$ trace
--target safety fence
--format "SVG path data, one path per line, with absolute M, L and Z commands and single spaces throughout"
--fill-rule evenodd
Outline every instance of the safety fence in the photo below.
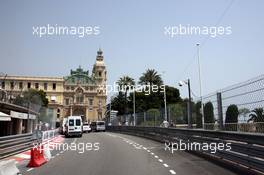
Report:
M 231 146 L 231 150 L 216 150 L 216 153 L 211 153 L 210 150 L 205 150 L 201 149 L 197 150 L 188 150 L 192 153 L 194 153 L 215 161 L 224 165 L 224 166 L 240 172 L 240 174 L 264 174 L 264 134 L 248 133 L 244 133 L 221 131 L 215 131 L 196 129 L 179 129 L 173 128 L 151 127 L 145 127 L 123 126 L 108 126 L 107 129 L 108 131 L 121 133 L 133 135 L 143 137 L 161 142 L 168 143 L 178 143 L 182 141 L 190 143 L 198 143 L 203 144 L 205 143 L 209 145 L 213 143 L 219 144 L 220 142 L 225 144 L 230 143 Z

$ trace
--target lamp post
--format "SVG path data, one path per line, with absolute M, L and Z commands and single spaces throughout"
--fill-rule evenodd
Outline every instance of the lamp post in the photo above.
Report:
M 133 96 L 133 112 L 134 122 L 134 126 L 136 126 L 136 116 L 135 109 L 136 111 L 135 102 L 135 93 L 136 89 L 134 87 Z
M 204 128 L 204 108 L 203 103 L 202 90 L 202 86 L 201 71 L 200 56 L 200 44 L 198 43 L 196 44 L 197 48 L 197 52 L 198 62 L 199 78 L 200 91 L 200 95 L 201 107 L 202 123 L 202 128 Z
M 166 102 L 167 104 L 166 99 L 166 86 L 164 82 L 164 123 L 163 121 L 164 127 L 169 127 L 168 119 L 167 114 L 167 106 Z M 162 71 L 163 75 L 165 74 L 164 70 L 163 73 Z
M 179 82 L 179 86 L 183 86 L 185 83 L 188 87 L 188 128 L 192 128 L 192 105 L 191 94 L 190 79 L 186 79 L 188 80 L 182 81 Z

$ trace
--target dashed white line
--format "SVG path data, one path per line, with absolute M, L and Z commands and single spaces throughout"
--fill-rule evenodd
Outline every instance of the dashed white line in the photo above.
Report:
M 56 156 L 59 156 L 61 154 L 57 153 Z
M 35 168 L 30 168 L 26 171 L 28 172 L 34 169 Z
M 172 174 L 176 174 L 177 173 L 173 170 L 170 170 L 171 175 Z
M 150 152 L 150 150 L 147 150 L 147 152 Z
M 152 153 L 151 151 L 151 155 L 154 155 L 153 151 Z
M 162 163 L 164 161 L 161 159 L 157 160 Z
M 63 152 L 64 151 L 59 152 L 62 154 Z
M 159 158 L 156 154 L 155 157 L 156 158 L 158 159 Z
M 168 165 L 164 163 L 163 166 L 166 167 L 170 167 Z
M 145 150 L 148 148 L 144 147 L 142 148 Z

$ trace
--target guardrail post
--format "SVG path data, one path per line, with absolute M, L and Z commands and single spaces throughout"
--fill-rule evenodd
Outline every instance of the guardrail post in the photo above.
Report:
M 218 92 L 217 95 L 217 105 L 218 109 L 217 107 L 218 111 L 218 115 L 219 125 L 219 129 L 222 130 L 224 129 L 223 122 L 223 113 L 222 108 L 223 110 L 222 105 L 222 97 L 221 93 Z

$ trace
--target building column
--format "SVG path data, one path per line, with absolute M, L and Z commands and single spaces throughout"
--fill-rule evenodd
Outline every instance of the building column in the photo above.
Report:
M 89 113 L 88 115 L 89 111 L 88 107 L 86 107 L 85 109 L 86 113 L 85 111 L 86 115 L 85 113 L 86 119 L 87 120 L 85 121 L 90 122 L 89 117 Z

